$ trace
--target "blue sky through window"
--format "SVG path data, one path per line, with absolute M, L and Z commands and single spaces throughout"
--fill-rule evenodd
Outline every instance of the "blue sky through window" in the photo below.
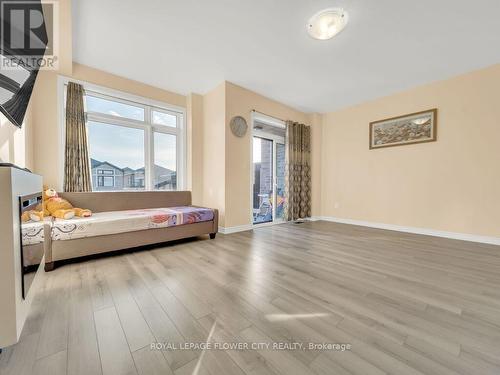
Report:
M 176 137 L 175 135 L 159 133 L 154 133 L 154 159 L 155 164 L 169 169 L 176 172 Z
M 88 95 L 87 94 L 86 101 L 87 111 L 101 113 L 135 120 L 144 121 L 145 114 L 143 108 L 138 107 L 131 105 L 113 101 Z
M 120 168 L 128 167 L 132 169 L 138 169 L 145 166 L 144 134 L 143 130 L 88 121 L 88 131 L 90 150 L 90 157 L 96 160 L 109 162 Z M 176 172 L 176 136 L 174 135 L 159 133 L 154 133 L 155 164 Z
M 143 130 L 92 122 L 88 122 L 88 131 L 90 150 L 90 157 L 97 160 L 109 162 L 121 168 L 128 167 L 134 169 L 142 168 L 145 164 L 144 157 L 144 132 Z

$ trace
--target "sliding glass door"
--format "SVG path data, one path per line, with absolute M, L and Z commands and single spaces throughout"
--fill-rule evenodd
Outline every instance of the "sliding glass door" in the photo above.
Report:
M 284 217 L 285 189 L 284 183 L 285 173 L 285 147 L 281 138 L 269 136 L 268 139 L 265 134 L 261 134 L 253 136 L 253 177 L 252 198 L 253 224 L 269 223 L 275 221 L 282 221 Z
M 276 185 L 275 183 L 276 189 L 276 206 L 275 214 L 277 220 L 284 220 L 285 191 L 285 145 L 282 143 L 276 143 Z
M 253 172 L 254 176 L 253 187 L 253 223 L 256 224 L 264 223 L 273 221 L 273 185 L 274 181 L 273 164 L 273 141 L 259 137 L 253 137 Z

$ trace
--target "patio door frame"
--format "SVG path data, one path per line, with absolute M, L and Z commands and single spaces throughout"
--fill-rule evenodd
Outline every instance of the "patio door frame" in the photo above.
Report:
M 252 126 L 250 154 L 250 172 L 251 176 L 250 181 L 250 209 L 251 225 L 254 227 L 259 227 L 285 223 L 284 218 L 276 219 L 277 203 L 277 144 L 281 144 L 285 147 L 285 137 L 272 134 L 262 130 L 254 129 L 254 125 L 255 121 L 285 129 L 285 123 L 282 121 L 266 115 L 253 111 L 252 114 Z M 272 141 L 272 169 L 273 173 L 272 182 L 272 221 L 261 223 L 254 223 L 253 203 L 254 201 L 253 193 L 253 188 L 255 180 L 255 175 L 253 159 L 253 147 L 254 137 Z

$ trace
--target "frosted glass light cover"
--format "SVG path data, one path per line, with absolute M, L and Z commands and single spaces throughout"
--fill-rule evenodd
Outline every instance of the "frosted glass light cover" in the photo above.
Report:
M 307 25 L 307 29 L 310 36 L 319 40 L 327 40 L 332 38 L 344 29 L 348 21 L 348 13 L 342 9 L 336 8 L 331 8 L 320 11 L 311 17 Z

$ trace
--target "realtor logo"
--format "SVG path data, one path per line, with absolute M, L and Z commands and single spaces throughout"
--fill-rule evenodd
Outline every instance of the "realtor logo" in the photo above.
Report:
M 30 1 L 0 0 L 1 30 L 1 52 L 2 56 L 0 69 L 14 69 L 20 66 L 29 70 L 36 69 L 48 69 L 53 70 L 58 68 L 57 64 L 58 24 L 54 21 L 58 19 L 58 1 Z

